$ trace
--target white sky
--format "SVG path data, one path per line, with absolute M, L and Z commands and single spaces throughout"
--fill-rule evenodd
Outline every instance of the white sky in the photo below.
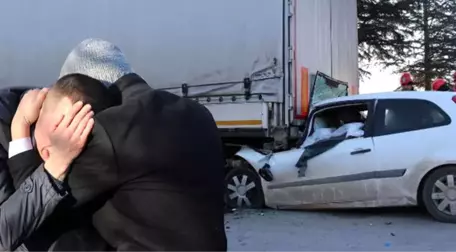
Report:
M 391 69 L 386 69 L 378 67 L 372 67 L 368 69 L 371 73 L 370 78 L 365 78 L 364 80 L 360 80 L 360 86 L 359 91 L 361 94 L 365 93 L 386 92 L 393 91 L 399 87 L 400 78 L 400 74 L 393 74 Z

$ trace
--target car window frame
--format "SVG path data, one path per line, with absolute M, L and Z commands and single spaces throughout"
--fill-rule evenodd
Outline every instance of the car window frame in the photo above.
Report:
M 376 137 L 390 135 L 398 134 L 423 130 L 441 127 L 449 125 L 452 121 L 450 116 L 438 105 L 436 103 L 426 99 L 413 98 L 409 99 L 399 98 L 388 98 L 384 99 L 379 99 L 375 107 L 374 121 L 372 125 L 373 126 L 372 131 L 373 136 Z M 379 128 L 384 128 L 385 120 L 385 112 L 387 107 L 383 106 L 388 102 L 392 101 L 418 101 L 423 102 L 429 104 L 436 109 L 443 116 L 445 120 L 441 123 L 435 125 L 431 127 L 420 128 L 408 130 L 399 130 L 389 132 L 384 129 L 379 131 Z M 381 123 L 382 126 L 380 126 L 380 121 Z
M 364 132 L 364 136 L 362 138 L 372 137 L 373 124 L 374 120 L 375 107 L 376 99 L 362 99 L 360 100 L 353 100 L 340 102 L 336 102 L 322 105 L 314 107 L 310 112 L 307 120 L 306 121 L 306 126 L 303 132 L 303 136 L 298 143 L 298 147 L 302 144 L 309 135 L 312 127 L 315 115 L 316 114 L 325 110 L 344 106 L 348 106 L 352 105 L 353 106 L 363 104 L 367 104 L 368 110 L 368 114 L 366 120 Z

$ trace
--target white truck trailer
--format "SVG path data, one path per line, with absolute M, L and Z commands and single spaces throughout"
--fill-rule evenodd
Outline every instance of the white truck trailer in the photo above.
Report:
M 2 2 L 0 18 L 0 85 L 5 86 L 47 85 L 54 82 L 69 51 L 82 40 L 93 37 L 106 39 L 118 45 L 124 52 L 134 68 L 151 86 L 193 99 L 203 104 L 210 110 L 220 129 L 226 148 L 226 155 L 228 162 L 242 145 L 273 150 L 285 150 L 294 146 L 312 103 L 326 98 L 358 93 L 357 26 L 356 0 L 137 0 L 133 1 L 123 0 L 49 0 L 43 1 L 16 0 Z

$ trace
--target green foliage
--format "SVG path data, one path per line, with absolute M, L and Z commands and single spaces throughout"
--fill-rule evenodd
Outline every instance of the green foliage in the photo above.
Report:
M 361 63 L 368 63 L 373 60 L 377 61 L 383 66 L 393 66 L 398 72 L 409 71 L 414 75 L 416 82 L 429 89 L 433 79 L 437 77 L 448 77 L 456 68 L 456 0 L 358 0 L 358 16 L 359 56 Z M 366 70 L 360 69 L 361 74 Z
M 361 62 L 369 64 L 373 60 L 377 61 L 384 66 L 395 66 L 404 64 L 405 60 L 404 53 L 410 45 L 409 37 L 413 34 L 407 27 L 409 23 L 409 19 L 403 16 L 410 4 L 404 4 L 404 1 L 380 0 L 358 0 L 358 32 L 359 58 Z M 361 74 L 368 74 L 364 69 L 360 69 Z
M 432 80 L 437 77 L 449 77 L 452 72 L 456 70 L 456 0 L 415 0 L 410 5 L 408 13 L 410 21 L 409 29 L 414 30 L 413 39 L 413 46 L 408 50 L 407 57 L 412 60 L 400 69 L 402 71 L 409 71 L 415 76 L 415 80 L 429 91 Z

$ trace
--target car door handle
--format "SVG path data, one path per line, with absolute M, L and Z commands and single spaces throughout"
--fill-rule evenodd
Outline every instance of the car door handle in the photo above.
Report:
M 357 149 L 353 151 L 349 154 L 353 155 L 367 153 L 371 151 L 371 149 Z

